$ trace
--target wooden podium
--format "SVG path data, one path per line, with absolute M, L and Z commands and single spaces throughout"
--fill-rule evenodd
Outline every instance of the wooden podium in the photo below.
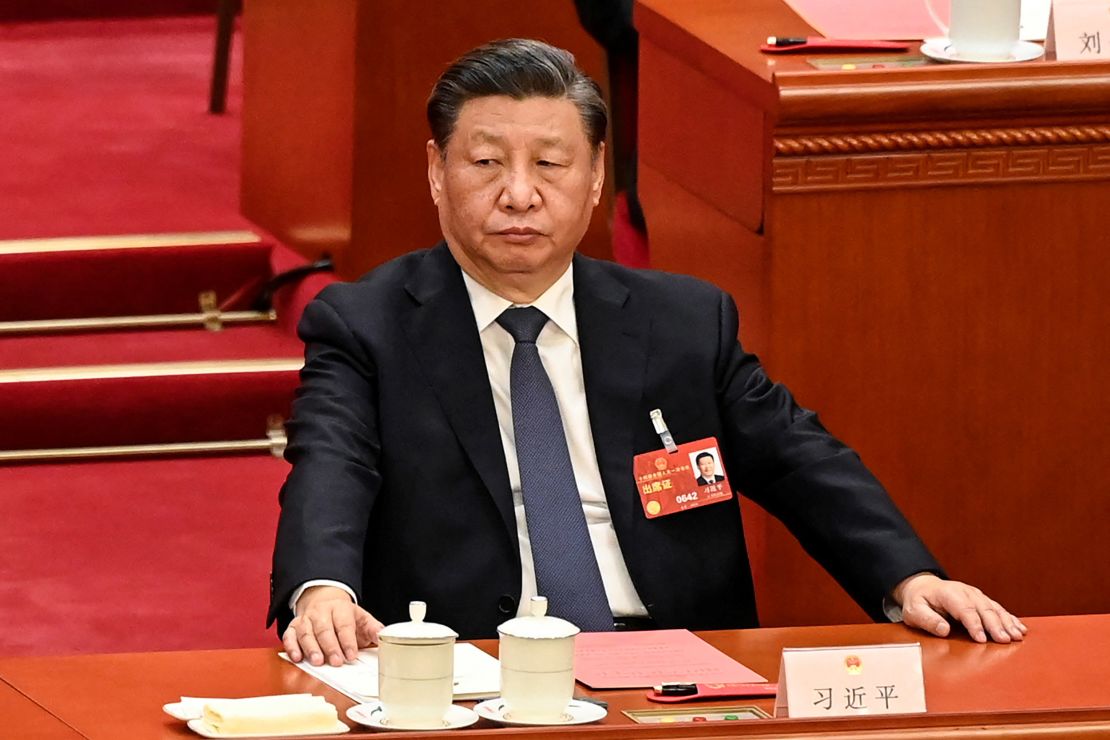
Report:
M 635 724 L 624 711 L 681 707 L 696 715 L 724 704 L 754 705 L 770 714 L 775 710 L 772 697 L 661 705 L 647 701 L 644 688 L 593 692 L 579 685 L 575 693 L 591 695 L 608 704 L 608 715 L 598 723 L 578 726 L 504 727 L 485 720 L 460 731 L 380 733 L 357 725 L 348 737 L 505 739 L 554 740 L 578 737 L 594 740 L 661 740 L 665 738 L 816 738 L 909 740 L 1103 738 L 1110 736 L 1110 684 L 1104 667 L 1110 658 L 1110 615 L 1032 618 L 1027 641 L 1008 645 L 976 644 L 964 637 L 938 639 L 894 624 L 746 630 L 698 633 L 709 643 L 775 682 L 782 648 L 921 642 L 928 713 L 820 719 L 773 719 L 738 721 L 685 721 L 668 724 Z M 183 724 L 162 712 L 162 705 L 182 697 L 236 697 L 313 692 L 336 705 L 342 719 L 354 702 L 278 657 L 277 648 L 12 658 L 0 656 L 0 708 L 5 719 L 3 737 L 114 740 L 121 738 L 197 738 Z M 476 642 L 484 650 L 496 656 L 497 641 Z
M 800 36 L 816 33 L 780 0 L 638 0 L 635 19 L 641 33 L 640 192 L 648 222 L 653 267 L 702 276 L 733 292 L 741 309 L 741 338 L 804 405 L 817 409 L 830 430 L 858 449 L 954 578 L 974 582 L 1019 615 L 1110 611 L 1106 531 L 1110 516 L 1110 415 L 1107 287 L 1110 275 L 1110 64 L 1041 62 L 1009 65 L 936 65 L 861 71 L 815 68 L 806 57 L 767 56 L 757 48 L 767 35 Z M 759 512 L 747 512 L 763 623 L 775 625 L 859 620 L 861 614 L 779 526 Z
M 436 79 L 454 58 L 483 43 L 505 37 L 535 37 L 573 51 L 580 65 L 599 82 L 605 79 L 605 54 L 580 26 L 571 0 L 530 4 L 525 10 L 514 0 L 420 3 L 397 0 L 249 0 L 243 9 L 244 79 L 242 210 L 247 217 L 308 257 L 331 252 L 341 275 L 350 279 L 397 255 L 432 245 L 442 237 L 427 185 L 425 143 L 430 136 L 425 117 L 425 102 Z M 610 256 L 607 199 L 597 210 L 582 248 L 594 256 Z

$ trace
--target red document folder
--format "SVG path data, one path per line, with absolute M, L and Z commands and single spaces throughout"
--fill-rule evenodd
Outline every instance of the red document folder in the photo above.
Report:
M 671 681 L 698 683 L 744 683 L 765 682 L 764 678 L 686 630 L 648 630 L 635 632 L 581 633 L 575 639 L 575 673 L 577 680 L 594 689 L 632 688 L 647 687 Z

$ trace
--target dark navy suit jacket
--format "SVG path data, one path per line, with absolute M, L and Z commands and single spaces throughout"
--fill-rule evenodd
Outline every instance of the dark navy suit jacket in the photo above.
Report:
M 410 253 L 376 269 L 356 283 L 330 285 L 306 308 L 299 330 L 306 344 L 306 363 L 289 427 L 291 472 L 285 484 L 273 563 L 270 616 L 282 629 L 291 617 L 286 603 L 295 587 L 312 578 L 334 579 L 354 587 L 360 604 L 385 623 L 406 620 L 409 600 L 427 601 L 429 618 L 450 625 L 465 638 L 494 637 L 497 625 L 514 614 L 520 594 L 521 572 L 510 483 L 480 340 L 459 268 L 443 243 L 432 249 Z M 732 485 L 780 519 L 871 616 L 881 618 L 882 598 L 905 576 L 939 567 L 855 452 L 828 435 L 813 412 L 800 408 L 786 389 L 768 379 L 755 356 L 744 352 L 737 340 L 739 316 L 729 295 L 694 278 L 625 268 L 579 255 L 574 258 L 574 294 L 586 395 L 596 452 L 612 522 L 631 578 L 651 616 L 661 628 L 719 629 L 756 626 L 757 616 L 739 509 L 736 499 L 656 519 L 646 519 L 634 482 L 633 456 L 661 448 L 648 413 L 659 407 L 678 443 L 716 436 Z

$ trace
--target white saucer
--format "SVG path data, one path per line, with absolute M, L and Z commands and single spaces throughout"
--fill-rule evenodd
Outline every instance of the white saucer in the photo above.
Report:
M 608 712 L 606 708 L 592 703 L 575 700 L 570 702 L 561 722 L 541 722 L 517 720 L 505 715 L 503 699 L 495 698 L 477 704 L 474 709 L 480 717 L 490 720 L 503 725 L 516 726 L 556 726 L 584 724 L 598 721 L 604 718 Z
M 469 726 L 477 722 L 479 718 L 478 714 L 468 708 L 457 705 L 451 705 L 442 723 L 420 728 L 391 726 L 385 718 L 380 700 L 354 706 L 347 710 L 347 718 L 372 729 L 388 731 L 406 731 L 410 730 L 427 731 L 457 729 Z
M 192 719 L 187 722 L 188 728 L 200 736 L 207 738 L 222 738 L 226 739 L 239 738 L 272 738 L 276 736 L 281 737 L 299 737 L 332 735 L 350 732 L 350 727 L 337 719 L 335 728 L 317 732 L 286 734 L 276 735 L 272 732 L 265 733 L 233 734 L 219 733 L 213 730 L 201 719 Z
M 1020 62 L 1030 61 L 1040 58 L 1044 53 L 1044 48 L 1039 44 L 1028 41 L 1020 41 L 1015 44 L 1008 55 L 1004 57 L 990 57 L 962 54 L 950 50 L 951 44 L 950 39 L 943 37 L 925 39 L 920 49 L 921 53 L 938 62 L 995 63 Z

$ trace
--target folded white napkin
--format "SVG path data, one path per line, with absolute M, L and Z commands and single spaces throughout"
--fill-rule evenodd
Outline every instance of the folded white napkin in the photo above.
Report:
M 335 729 L 338 719 L 337 708 L 322 697 L 304 694 L 244 698 L 240 699 L 213 699 L 206 702 L 203 708 L 203 721 L 213 732 L 227 735 L 250 734 L 293 734 L 330 731 Z

